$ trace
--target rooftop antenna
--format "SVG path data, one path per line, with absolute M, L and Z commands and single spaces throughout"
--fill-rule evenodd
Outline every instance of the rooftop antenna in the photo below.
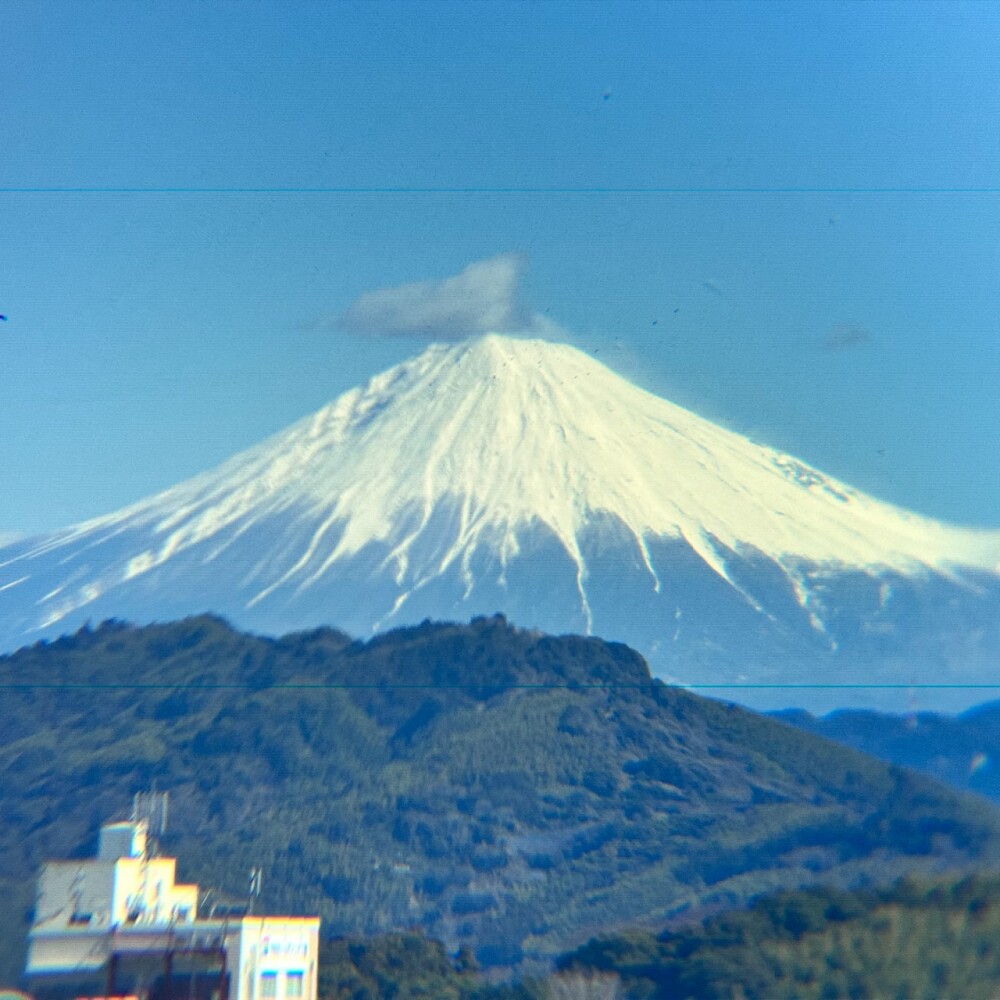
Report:
M 147 836 L 152 839 L 152 844 L 158 846 L 158 841 L 166 833 L 168 810 L 168 792 L 157 792 L 154 787 L 151 791 L 139 792 L 134 794 L 131 820 L 135 823 L 145 822 L 147 830 Z
M 262 870 L 258 865 L 250 868 L 249 878 L 248 909 L 248 915 L 252 915 L 254 911 L 255 901 L 259 898 L 261 891 Z

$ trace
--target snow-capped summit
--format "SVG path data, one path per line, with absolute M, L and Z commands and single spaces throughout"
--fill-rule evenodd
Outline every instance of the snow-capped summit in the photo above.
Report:
M 636 387 L 572 346 L 492 335 L 455 345 L 432 347 L 215 469 L 116 513 L 0 550 L 0 624 L 8 644 L 110 615 L 144 620 L 213 609 L 246 626 L 281 631 L 326 622 L 360 633 L 429 616 L 455 618 L 502 610 L 522 623 L 559 631 L 588 630 L 632 641 L 674 676 L 703 680 L 704 655 L 730 626 L 745 620 L 765 656 L 770 634 L 794 646 L 834 651 L 844 644 L 837 627 L 844 612 L 835 593 L 849 580 L 855 631 L 863 617 L 880 640 L 900 626 L 888 611 L 900 590 L 923 594 L 931 583 L 971 598 L 998 583 L 1000 533 L 949 527 L 872 499 L 785 454 L 752 442 Z M 739 677 L 737 661 L 707 678 Z

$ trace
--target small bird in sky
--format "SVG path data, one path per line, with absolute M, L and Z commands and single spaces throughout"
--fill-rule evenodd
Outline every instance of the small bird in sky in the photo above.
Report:
M 8 318 L 6 314 L 0 314 L 0 321 L 6 322 Z

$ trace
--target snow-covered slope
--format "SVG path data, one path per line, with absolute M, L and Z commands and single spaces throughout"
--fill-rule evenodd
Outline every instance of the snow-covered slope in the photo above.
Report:
M 990 591 L 1000 569 L 1000 533 L 952 528 L 874 500 L 785 454 L 760 446 L 639 389 L 571 346 L 491 335 L 455 346 L 434 346 L 218 468 L 116 513 L 0 550 L 0 611 L 8 643 L 110 614 L 146 619 L 190 611 L 217 610 L 250 627 L 288 629 L 324 621 L 364 631 L 431 615 L 455 617 L 501 609 L 546 628 L 609 631 L 653 653 L 675 639 L 684 612 L 710 613 L 679 599 L 678 583 L 691 580 L 724 610 L 729 601 L 780 626 L 793 605 L 827 649 L 839 644 L 828 628 L 839 611 L 828 602 L 832 579 L 879 580 L 876 611 L 883 610 L 901 581 L 945 580 L 966 593 Z M 630 609 L 608 610 L 608 592 L 616 588 L 639 595 L 652 618 L 631 631 L 619 625 Z

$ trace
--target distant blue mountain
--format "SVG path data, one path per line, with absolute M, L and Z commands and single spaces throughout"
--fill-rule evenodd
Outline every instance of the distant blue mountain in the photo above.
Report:
M 928 712 L 916 712 L 904 716 L 871 711 L 839 710 L 818 718 L 800 709 L 770 713 L 775 717 L 805 730 L 859 750 L 886 761 L 923 772 L 957 789 L 972 791 L 1000 802 L 1000 701 L 991 701 L 954 716 Z

